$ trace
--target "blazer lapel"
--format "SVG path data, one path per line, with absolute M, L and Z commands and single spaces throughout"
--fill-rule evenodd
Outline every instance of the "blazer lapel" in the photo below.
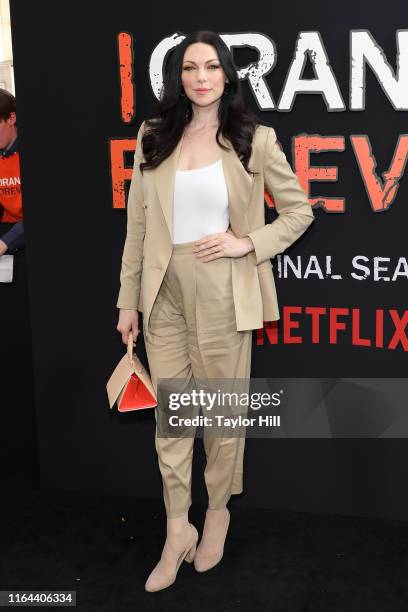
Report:
M 229 147 L 228 151 L 220 148 L 220 156 L 222 160 L 223 169 L 229 197 L 229 212 L 231 228 L 236 235 L 240 237 L 248 232 L 249 228 L 246 213 L 249 204 L 254 183 L 253 177 L 246 172 L 231 143 L 220 134 L 220 142 Z M 173 236 L 173 205 L 175 181 L 175 175 L 182 147 L 183 137 L 182 137 L 169 157 L 164 160 L 158 167 L 153 170 L 158 195 L 169 232 L 171 240 Z
M 242 164 L 231 143 L 220 134 L 220 142 L 229 147 L 228 151 L 221 149 L 221 157 L 223 161 L 223 169 L 229 196 L 229 214 L 231 227 L 235 235 L 241 237 L 250 231 L 246 214 L 251 199 L 252 191 L 254 184 L 254 179 L 251 175 L 247 173 Z M 250 160 L 249 165 L 252 170 L 251 160 Z

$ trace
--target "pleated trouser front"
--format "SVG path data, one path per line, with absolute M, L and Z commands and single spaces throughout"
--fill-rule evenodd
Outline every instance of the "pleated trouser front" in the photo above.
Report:
M 170 261 L 151 312 L 148 329 L 144 321 L 143 332 L 152 381 L 157 393 L 158 379 L 245 379 L 249 381 L 251 364 L 252 330 L 237 331 L 232 288 L 232 258 L 225 257 L 206 262 L 200 261 L 192 250 L 195 242 L 174 244 Z M 240 437 L 216 437 L 207 435 L 204 427 L 203 441 L 207 461 L 204 476 L 208 494 L 210 508 L 216 509 L 224 507 L 232 494 L 243 492 L 243 471 L 245 432 Z M 155 444 L 163 485 L 163 498 L 168 518 L 175 518 L 187 512 L 191 504 L 191 480 L 194 437 L 159 437 L 156 411 L 156 427 Z

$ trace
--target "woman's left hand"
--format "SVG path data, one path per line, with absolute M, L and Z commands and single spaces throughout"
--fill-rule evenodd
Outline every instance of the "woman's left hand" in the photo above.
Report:
M 241 257 L 254 250 L 253 244 L 251 240 L 247 235 L 242 238 L 236 237 L 230 228 L 225 232 L 207 235 L 195 243 L 193 251 L 201 261 L 206 262 L 223 257 Z

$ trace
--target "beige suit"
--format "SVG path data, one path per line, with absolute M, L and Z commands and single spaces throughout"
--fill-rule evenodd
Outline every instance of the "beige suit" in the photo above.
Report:
M 275 129 L 261 125 L 255 131 L 249 168 L 260 173 L 253 178 L 247 173 L 234 150 L 227 140 L 221 135 L 220 142 L 230 147 L 230 151 L 220 150 L 229 197 L 229 212 L 231 229 L 237 237 L 250 236 L 256 250 L 241 258 L 233 258 L 232 281 L 236 322 L 238 331 L 262 328 L 263 322 L 279 319 L 279 311 L 273 274 L 270 258 L 282 252 L 301 236 L 314 219 L 313 213 L 306 194 L 299 183 L 277 142 Z M 181 149 L 182 138 L 171 155 L 152 171 L 146 171 L 141 175 L 138 165 L 143 159 L 141 144 L 144 126 L 144 121 L 138 131 L 134 167 L 128 200 L 128 213 L 127 235 L 122 258 L 121 283 L 117 307 L 125 309 L 137 309 L 142 312 L 147 323 L 170 259 L 172 250 L 173 201 L 175 174 Z M 278 218 L 269 224 L 265 224 L 264 188 L 274 197 Z
M 237 237 L 251 236 L 256 251 L 239 258 L 222 257 L 208 262 L 201 262 L 192 251 L 195 242 L 173 245 L 172 237 L 174 185 L 182 139 L 169 157 L 154 170 L 140 174 L 139 164 L 142 159 L 141 141 L 144 127 L 143 123 L 138 133 L 134 168 L 128 201 L 128 226 L 122 261 L 121 286 L 117 307 L 125 309 L 137 309 L 144 313 L 143 332 L 153 386 L 158 391 L 158 379 L 183 379 L 180 384 L 193 389 L 196 380 L 221 380 L 244 388 L 250 376 L 252 339 L 252 330 L 263 327 L 263 321 L 279 319 L 279 312 L 270 258 L 282 252 L 302 234 L 314 218 L 306 195 L 277 143 L 274 129 L 259 125 L 255 133 L 250 168 L 261 173 L 254 179 L 246 172 L 234 150 L 221 151 L 222 165 L 229 195 L 229 213 L 231 229 Z M 186 514 L 191 503 L 191 480 L 194 437 L 166 437 L 161 435 L 160 424 L 166 406 L 159 405 L 155 412 L 156 422 L 156 446 L 163 483 L 163 495 L 168 519 Z M 209 428 L 204 433 L 204 445 L 207 461 L 204 475 L 209 498 L 209 507 L 215 509 L 225 506 L 231 495 L 243 492 L 243 467 L 246 429 L 241 427 L 238 438 L 226 433 L 219 437 L 211 437 Z M 264 191 L 265 186 L 274 198 L 279 217 L 271 224 L 265 224 Z M 223 144 L 229 143 L 221 137 Z

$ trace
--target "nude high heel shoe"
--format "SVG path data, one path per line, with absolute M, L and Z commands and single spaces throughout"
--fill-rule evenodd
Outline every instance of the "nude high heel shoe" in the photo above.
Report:
M 190 538 L 186 547 L 179 557 L 174 570 L 170 573 L 160 573 L 158 566 L 160 565 L 160 561 L 152 571 L 145 585 L 145 590 L 149 592 L 155 592 L 166 588 L 175 582 L 178 570 L 181 564 L 184 560 L 190 563 L 193 562 L 196 551 L 196 547 L 198 540 L 198 533 L 195 527 L 190 522 L 189 524 L 191 531 Z
M 215 552 L 210 555 L 203 552 L 200 548 L 204 539 L 202 539 L 199 546 L 196 551 L 194 559 L 194 566 L 197 572 L 204 572 L 212 568 L 220 562 L 223 556 L 225 540 L 227 533 L 230 521 L 230 514 L 228 508 L 225 508 L 227 514 L 224 525 L 223 529 L 224 533 L 222 539 L 222 543 L 219 549 Z M 205 528 L 204 532 L 203 536 L 205 536 Z

